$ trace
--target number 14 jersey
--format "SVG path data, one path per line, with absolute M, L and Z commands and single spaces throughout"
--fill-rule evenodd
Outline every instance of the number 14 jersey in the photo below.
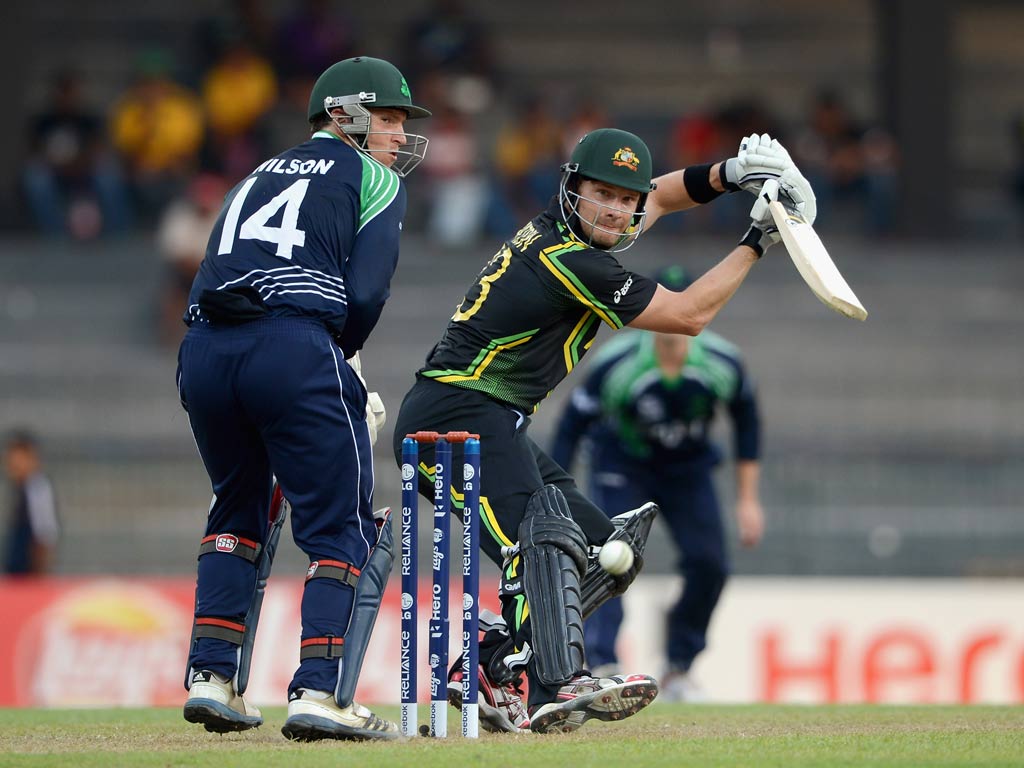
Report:
M 362 154 L 330 133 L 320 131 L 307 141 L 261 164 L 229 193 L 209 239 L 206 253 L 191 290 L 184 322 L 238 323 L 261 317 L 297 316 L 318 319 L 336 336 L 348 356 L 360 348 L 377 321 L 389 293 L 390 281 L 397 265 L 401 227 L 406 207 L 405 191 L 398 176 L 386 166 Z

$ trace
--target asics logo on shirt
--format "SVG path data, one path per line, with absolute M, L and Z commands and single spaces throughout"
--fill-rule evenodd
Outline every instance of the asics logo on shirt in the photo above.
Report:
M 614 293 L 614 303 L 618 304 L 621 300 L 621 298 L 627 294 L 633 283 L 633 279 L 631 275 L 620 289 Z

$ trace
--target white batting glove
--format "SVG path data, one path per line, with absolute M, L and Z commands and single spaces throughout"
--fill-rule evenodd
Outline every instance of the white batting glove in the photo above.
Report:
M 784 170 L 793 166 L 792 160 L 783 146 L 767 134 L 753 134 L 741 140 L 737 156 L 726 161 L 724 168 L 724 180 L 727 187 L 743 189 L 757 196 L 765 180 L 779 178 Z
M 771 138 L 768 133 L 759 135 L 754 134 L 741 140 L 738 156 L 743 155 L 747 163 L 752 169 L 762 164 L 766 170 L 775 169 L 783 170 L 793 165 L 793 161 L 784 146 L 776 139 Z
M 808 181 L 794 165 L 783 172 L 779 180 L 782 192 L 792 200 L 797 210 L 807 223 L 813 225 L 817 212 L 815 195 Z
M 779 198 L 779 182 L 775 179 L 769 179 L 764 182 L 761 190 L 755 203 L 750 212 L 751 226 L 739 244 L 749 246 L 755 250 L 759 257 L 772 245 L 780 241 L 781 237 L 770 211 L 769 204 Z

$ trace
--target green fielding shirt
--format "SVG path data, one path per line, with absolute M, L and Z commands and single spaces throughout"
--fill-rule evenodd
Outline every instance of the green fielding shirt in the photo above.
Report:
M 418 375 L 458 387 L 479 391 L 529 414 L 578 363 L 592 343 L 602 321 L 617 330 L 632 321 L 648 306 L 658 286 L 653 280 L 625 269 L 610 252 L 588 246 L 573 235 L 561 219 L 557 197 L 544 213 L 535 218 L 502 246 L 482 269 Z

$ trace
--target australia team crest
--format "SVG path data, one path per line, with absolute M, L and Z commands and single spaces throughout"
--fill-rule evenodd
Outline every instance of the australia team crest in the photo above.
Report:
M 612 161 L 614 166 L 624 167 L 634 172 L 638 170 L 640 162 L 638 157 L 630 147 L 622 147 L 616 151 L 613 156 Z

